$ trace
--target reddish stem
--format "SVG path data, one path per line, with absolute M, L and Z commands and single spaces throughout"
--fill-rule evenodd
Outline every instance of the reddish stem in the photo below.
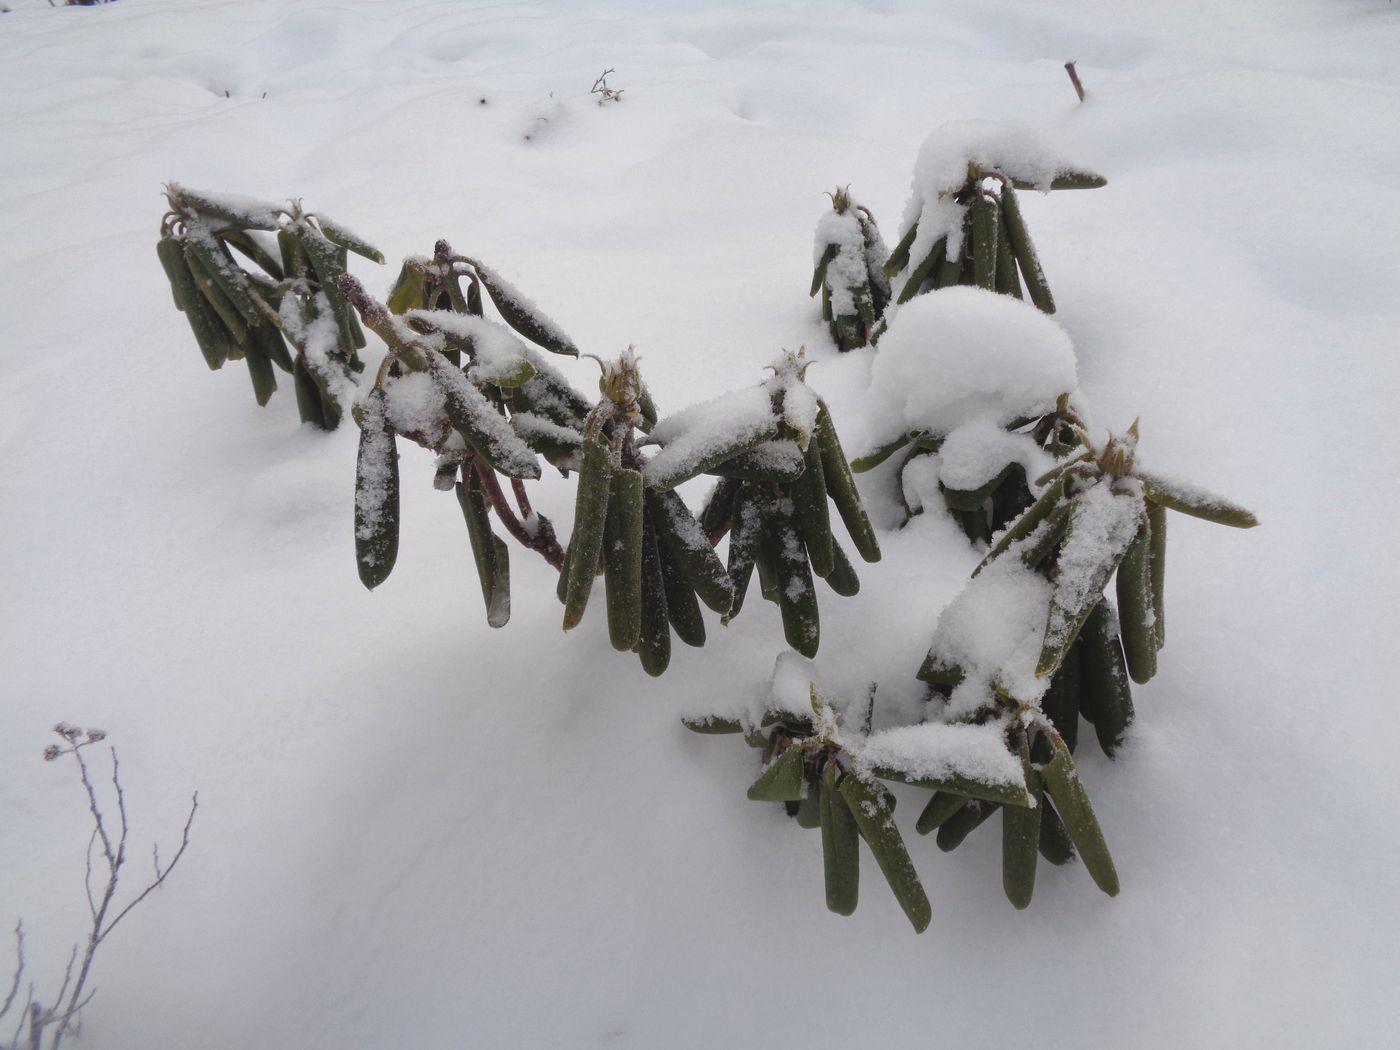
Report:
M 523 481 L 512 477 L 511 482 L 513 494 L 522 516 L 526 518 L 533 516 L 533 511 Z
M 542 516 L 534 515 L 528 509 L 528 498 L 522 501 L 522 511 L 528 517 L 534 517 L 536 524 L 534 534 L 526 530 L 511 508 L 492 470 L 480 461 L 474 461 L 474 470 L 485 495 L 506 529 L 522 546 L 539 552 L 550 565 L 561 571 L 563 566 L 563 551 L 556 538 L 552 525 Z M 523 496 L 523 486 L 516 490 L 518 499 Z M 515 485 L 521 484 L 513 479 Z

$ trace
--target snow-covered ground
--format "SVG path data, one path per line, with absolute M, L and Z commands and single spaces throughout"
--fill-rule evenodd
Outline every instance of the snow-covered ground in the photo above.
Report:
M 0 20 L 0 516 L 5 582 L 0 600 L 0 923 L 25 916 L 31 973 L 55 976 L 83 927 L 84 802 L 68 770 L 38 758 L 57 719 L 106 728 L 122 752 L 135 847 L 175 838 L 193 788 L 202 800 L 189 855 L 101 951 L 79 1047 L 863 1047 L 1379 1047 L 1393 1044 L 1400 956 L 1400 782 L 1392 737 L 1400 456 L 1389 431 L 1400 373 L 1400 9 L 1381 0 L 1023 3 L 710 4 L 140 0 L 69 10 L 12 0 Z M 687 734 L 678 713 L 760 688 L 784 644 L 776 611 L 760 602 L 654 681 L 608 647 L 601 615 L 562 635 L 550 568 L 516 548 L 513 622 L 488 629 L 456 500 L 431 488 L 432 457 L 404 447 L 404 539 L 395 575 L 372 594 L 356 580 L 350 523 L 356 432 L 299 428 L 289 385 L 260 411 L 240 365 L 208 374 L 170 297 L 153 252 L 166 180 L 274 199 L 297 195 L 371 238 L 393 260 L 445 238 L 507 274 L 587 351 L 611 356 L 634 343 L 662 412 L 756 382 L 779 348 L 806 344 L 849 451 L 860 449 L 872 351 L 836 357 L 808 291 L 812 231 L 833 185 L 849 183 L 893 240 L 920 142 L 944 120 L 1025 120 L 1110 179 L 1107 189 L 1023 199 L 1097 425 L 1119 429 L 1142 416 L 1142 462 L 1232 495 L 1264 523 L 1249 534 L 1176 518 L 1168 579 L 1172 638 L 1120 760 L 1080 756 L 1123 882 L 1118 899 L 1103 898 L 1078 866 L 1042 870 L 1034 904 L 1019 914 L 1002 898 L 998 833 L 984 829 L 951 856 L 908 834 L 935 916 L 916 937 L 869 863 L 859 912 L 845 920 L 824 910 L 819 838 L 743 795 L 757 760 L 738 740 Z M 908 702 L 936 621 L 978 558 L 946 516 L 928 514 L 893 534 L 853 600 L 822 593 L 821 672 L 831 684 Z M 538 507 L 567 528 L 572 485 L 540 484 Z M 587 89 L 607 66 L 622 103 L 594 106 Z M 382 296 L 396 270 L 357 260 L 351 268 Z M 1080 106 L 1060 66 L 1072 58 L 1090 94 Z M 563 364 L 580 390 L 593 389 L 592 363 Z M 901 791 L 906 828 L 922 793 Z

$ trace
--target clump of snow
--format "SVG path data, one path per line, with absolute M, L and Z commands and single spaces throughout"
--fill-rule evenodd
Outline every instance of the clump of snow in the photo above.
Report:
M 922 261 L 939 238 L 947 236 L 947 257 L 956 258 L 961 251 L 966 207 L 953 200 L 953 195 L 968 182 L 970 164 L 984 170 L 996 170 L 1014 180 L 1029 183 L 1045 192 L 1060 171 L 1086 169 L 1072 163 L 1036 129 L 1020 121 L 959 121 L 944 123 L 924 140 L 915 163 L 910 196 L 903 211 L 901 233 L 918 221 L 919 229 L 910 251 L 910 268 Z M 996 193 L 995 180 L 984 180 L 992 183 L 988 190 Z
M 1047 192 L 1053 179 L 1060 172 L 1087 169 L 1069 159 L 1034 126 L 1018 120 L 995 121 L 953 121 L 945 123 L 928 135 L 921 145 L 914 169 L 911 200 L 933 200 L 956 191 L 968 181 L 969 164 L 985 170 L 997 170 L 1009 178 L 1028 183 Z M 914 217 L 906 206 L 905 227 Z
M 781 405 L 783 423 L 797 435 L 798 444 L 805 447 L 808 439 L 815 429 L 821 403 L 816 394 L 803 380 L 808 364 L 801 351 L 795 354 L 784 350 L 770 366 L 774 374 L 763 385 L 773 402 Z
M 1010 463 L 1020 463 L 1028 478 L 1035 478 L 1051 468 L 1055 462 L 1052 456 L 1042 450 L 1029 433 L 1010 432 L 989 418 L 978 418 L 952 429 L 947 435 L 940 449 L 940 478 L 946 487 L 961 490 L 974 490 L 991 481 Z
M 820 687 L 819 675 L 814 662 L 790 649 L 779 654 L 775 661 L 769 684 L 766 706 L 768 711 L 808 718 L 815 718 L 811 701 L 811 692 L 814 682 Z
M 357 461 L 355 499 L 357 539 L 368 540 L 379 531 L 384 511 L 388 508 L 391 494 L 396 488 L 398 455 L 394 434 L 386 428 L 386 405 L 384 397 L 369 397 L 365 403 L 361 445 Z M 359 556 L 373 564 L 374 553 L 362 551 Z
M 902 493 L 911 513 L 916 513 L 930 509 L 944 506 L 939 487 L 941 460 L 937 453 L 928 452 L 912 456 L 904 465 L 901 477 Z
M 649 460 L 643 469 L 647 484 L 657 488 L 669 488 L 726 460 L 747 446 L 776 436 L 778 424 L 767 384 L 732 392 L 687 408 L 658 422 L 651 432 L 650 438 L 662 447 Z
M 309 367 L 323 382 L 331 396 L 341 405 L 352 404 L 359 390 L 358 376 L 346 368 L 341 357 L 340 331 L 325 291 L 317 291 L 311 301 L 309 322 L 303 322 L 302 307 L 293 294 L 287 294 L 283 299 L 279 313 L 284 333 L 303 353 Z
M 468 374 L 474 381 L 487 384 L 517 379 L 522 365 L 528 363 L 526 344 L 504 325 L 476 316 L 455 311 L 416 309 L 405 313 L 406 318 L 424 321 L 443 332 L 470 343 L 473 362 Z
M 445 441 L 448 428 L 444 392 L 439 384 L 427 372 L 410 372 L 397 376 L 387 376 L 383 384 L 385 398 L 383 411 L 395 431 L 402 434 L 424 435 L 435 447 Z M 366 398 L 366 409 L 378 402 L 379 398 Z
M 534 453 L 515 432 L 504 416 L 497 412 L 481 391 L 470 381 L 465 373 L 435 351 L 428 351 L 430 374 L 443 391 L 446 413 L 462 425 L 470 428 L 472 433 L 463 435 L 485 445 L 484 451 L 490 456 L 495 466 L 513 477 L 539 477 L 539 467 Z
M 194 189 L 172 182 L 169 186 L 170 191 L 176 196 L 184 199 L 197 210 L 201 210 L 199 204 L 206 203 L 233 218 L 245 227 L 268 230 L 277 230 L 286 209 L 249 196 L 222 192 L 212 193 Z M 225 221 L 221 216 L 207 213 L 211 219 L 221 223 Z
M 1060 644 L 1077 623 L 1076 612 L 1086 607 L 1104 587 L 1112 570 L 1136 535 L 1145 513 L 1144 503 L 1131 478 L 1123 480 L 1130 484 L 1130 491 L 1119 491 L 1107 481 L 1099 482 L 1076 498 L 1069 529 L 1057 560 L 1053 597 L 1044 634 L 1045 645 Z
M 939 618 L 930 649 L 946 664 L 961 667 L 965 677 L 952 692 L 944 717 L 953 718 L 968 715 L 993 699 L 997 689 L 1024 703 L 1038 700 L 1048 683 L 1034 674 L 1041 647 L 1053 585 L 1041 575 L 1025 567 L 1018 553 L 1036 534 L 1007 551 L 968 583 Z
M 814 662 L 789 649 L 780 652 L 764 685 L 759 687 L 707 691 L 704 699 L 690 702 L 684 706 L 682 713 L 685 718 L 694 721 L 721 719 L 738 721 L 746 731 L 759 728 L 766 716 L 773 715 L 810 719 L 816 719 L 811 700 L 811 694 L 814 684 L 820 689 L 820 675 Z
M 520 387 L 524 399 L 538 411 L 544 413 L 557 423 L 580 428 L 593 404 L 576 390 L 550 360 L 548 355 L 525 344 L 525 358 L 534 369 L 534 375 Z
M 1076 388 L 1075 356 L 1069 338 L 1060 326 L 1027 302 L 975 288 L 952 287 L 918 297 L 900 310 L 882 339 L 872 367 L 870 394 L 866 403 L 869 432 L 875 444 L 883 444 L 913 430 L 945 435 L 972 420 L 987 420 L 1001 425 L 1051 412 L 1059 395 Z
M 873 777 L 875 769 L 892 769 L 920 779 L 945 779 L 960 777 L 986 784 L 1024 786 L 1025 782 L 1020 760 L 1008 750 L 1005 741 L 1005 725 L 998 720 L 986 724 L 958 723 L 954 724 L 928 723 L 882 730 L 868 737 L 856 759 L 857 770 L 864 775 Z
M 868 283 L 870 270 L 865 237 L 854 206 L 841 213 L 831 210 L 826 211 L 819 220 L 814 237 L 813 263 L 818 265 L 829 246 L 836 246 L 837 252 L 827 266 L 826 283 L 830 291 L 830 304 L 834 316 L 848 316 L 858 313 L 851 290 Z
M 802 473 L 805 463 L 803 454 L 796 442 L 788 439 L 760 442 L 743 454 L 743 460 L 752 468 L 786 476 L 797 477 Z
M 576 447 L 581 445 L 582 437 L 580 432 L 574 428 L 563 426 L 537 414 L 528 412 L 515 412 L 510 417 L 510 423 L 517 433 L 528 442 L 532 437 L 565 446 Z

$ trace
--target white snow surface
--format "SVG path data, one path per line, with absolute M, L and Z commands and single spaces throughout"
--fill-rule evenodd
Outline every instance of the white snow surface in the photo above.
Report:
M 0 441 L 5 592 L 0 607 L 0 931 L 23 915 L 30 974 L 52 988 L 84 924 L 85 800 L 69 769 L 38 756 L 59 718 L 104 728 L 121 752 L 135 889 L 157 839 L 168 858 L 194 789 L 201 802 L 186 859 L 100 948 L 82 1034 L 65 1048 L 629 1047 L 992 1046 L 1303 1049 L 1392 1045 L 1400 953 L 1400 779 L 1391 736 L 1397 604 L 1400 443 L 1393 440 L 1400 302 L 1383 276 L 1400 270 L 1400 52 L 1400 15 L 1383 0 L 1205 0 L 1201 3 L 711 3 L 167 0 L 75 7 L 9 0 L 0 20 Z M 1078 864 L 1040 870 L 1029 910 L 1004 901 L 995 820 L 948 856 L 910 829 L 927 793 L 898 786 L 898 821 L 933 905 L 934 925 L 915 937 L 864 848 L 860 910 L 849 919 L 825 911 L 819 836 L 745 796 L 760 760 L 738 737 L 689 733 L 680 713 L 761 699 L 783 641 L 778 612 L 753 592 L 729 629 L 708 611 L 705 649 L 677 646 L 661 680 L 609 648 L 601 605 L 564 636 L 550 567 L 511 540 L 512 622 L 488 629 L 459 506 L 432 486 L 433 455 L 401 441 L 402 537 L 395 573 L 371 594 L 356 579 L 353 549 L 354 423 L 329 436 L 298 425 L 291 380 L 260 410 L 239 362 L 209 373 L 171 299 L 153 251 L 166 181 L 326 209 L 384 250 L 386 267 L 352 256 L 350 271 L 383 296 L 402 258 L 441 238 L 505 271 L 587 351 L 609 358 L 634 343 L 662 414 L 759 381 L 779 348 L 805 346 L 848 453 L 864 451 L 870 378 L 896 343 L 837 355 L 808 297 L 812 227 L 825 189 L 850 182 L 879 216 L 899 214 L 920 142 L 943 120 L 1021 120 L 1110 180 L 1102 190 L 1020 195 L 1090 406 L 1118 430 L 1141 415 L 1143 462 L 1249 506 L 1264 524 L 1247 532 L 1171 516 L 1166 647 L 1116 762 L 1084 743 L 1076 757 L 1124 884 L 1119 898 L 1100 895 Z M 878 681 L 877 730 L 922 715 L 917 669 L 940 615 L 980 557 L 944 515 L 925 514 L 897 532 L 879 519 L 882 562 L 858 565 L 861 593 L 841 600 L 820 584 L 823 690 L 853 698 Z M 551 471 L 528 486 L 534 506 L 567 535 L 574 487 Z M 580 391 L 597 401 L 595 366 L 542 354 Z M 598 108 L 587 89 L 607 67 L 625 101 Z M 819 1007 L 774 999 L 837 984 Z M 1075 58 L 1089 98 L 1079 104 L 1061 66 Z M 694 507 L 709 482 L 681 488 Z
M 969 287 L 951 287 L 917 297 L 899 310 L 874 357 L 866 412 L 872 445 L 884 444 L 906 431 L 923 430 L 942 435 L 976 419 L 1005 424 L 1052 410 L 1059 395 L 1076 389 L 1075 353 L 1065 329 L 1026 302 Z

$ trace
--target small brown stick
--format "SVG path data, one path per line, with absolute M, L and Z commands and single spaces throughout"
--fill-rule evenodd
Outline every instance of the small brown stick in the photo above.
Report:
M 1065 68 L 1081 103 L 1085 100 L 1085 91 L 1076 70 L 1076 61 L 1070 61 L 1065 64 Z

